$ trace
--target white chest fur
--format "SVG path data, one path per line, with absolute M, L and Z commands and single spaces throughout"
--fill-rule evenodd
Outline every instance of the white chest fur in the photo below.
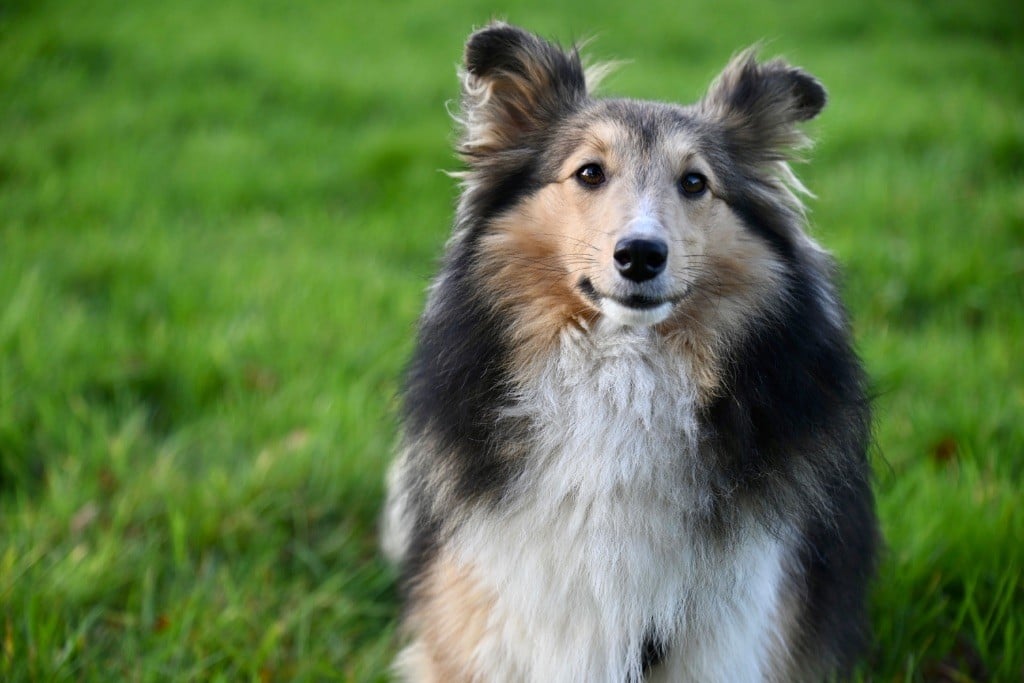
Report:
M 685 368 L 663 350 L 650 330 L 597 330 L 586 335 L 566 332 L 561 349 L 521 391 L 520 401 L 510 415 L 529 418 L 535 426 L 529 467 L 509 505 L 476 518 L 461 529 L 454 540 L 461 558 L 497 597 L 488 634 L 474 655 L 488 680 L 625 682 L 638 679 L 643 642 L 653 636 L 668 645 L 668 657 L 655 675 L 663 680 L 756 681 L 768 676 L 768 660 L 785 556 L 785 544 L 756 525 L 732 530 L 728 543 L 710 535 L 699 521 L 709 502 L 703 464 L 697 451 L 696 392 Z

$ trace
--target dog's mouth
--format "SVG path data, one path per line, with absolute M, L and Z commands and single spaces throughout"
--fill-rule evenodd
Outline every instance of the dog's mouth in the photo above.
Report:
M 635 293 L 624 296 L 602 293 L 597 290 L 590 278 L 584 276 L 578 281 L 577 286 L 583 296 L 608 317 L 622 324 L 631 326 L 656 324 L 668 317 L 676 303 L 683 299 L 682 295 L 657 296 Z

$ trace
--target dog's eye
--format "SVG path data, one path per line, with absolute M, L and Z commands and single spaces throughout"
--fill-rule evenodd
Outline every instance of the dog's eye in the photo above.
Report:
M 693 198 L 701 196 L 707 190 L 707 180 L 704 175 L 697 173 L 687 173 L 680 179 L 679 184 L 680 189 L 684 195 Z
M 603 184 L 606 178 L 603 170 L 601 166 L 594 163 L 585 165 L 577 170 L 575 175 L 578 181 L 585 186 L 591 188 L 595 188 Z

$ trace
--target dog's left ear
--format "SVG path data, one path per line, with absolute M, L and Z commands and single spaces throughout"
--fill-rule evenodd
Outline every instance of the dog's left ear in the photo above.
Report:
M 739 147 L 738 151 L 746 156 L 766 160 L 787 158 L 792 150 L 806 144 L 806 138 L 796 125 L 818 115 L 826 104 L 827 96 L 825 89 L 813 76 L 780 60 L 757 63 L 754 49 L 749 49 L 736 56 L 712 85 L 700 105 L 705 114 L 722 125 L 729 145 Z
M 518 147 L 528 147 L 550 124 L 573 111 L 585 100 L 587 93 L 584 69 L 577 51 L 566 52 L 557 46 L 522 29 L 499 22 L 473 33 L 466 43 L 462 73 L 462 113 L 465 133 L 460 150 L 465 159 L 471 164 L 492 153 Z

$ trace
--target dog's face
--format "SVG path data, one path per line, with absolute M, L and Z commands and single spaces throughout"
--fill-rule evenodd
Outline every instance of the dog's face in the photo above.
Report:
M 564 124 L 565 136 L 575 144 L 559 158 L 553 179 L 519 206 L 517 228 L 532 234 L 527 239 L 546 240 L 559 255 L 568 288 L 573 289 L 588 305 L 617 322 L 629 325 L 648 325 L 663 321 L 697 288 L 708 287 L 710 278 L 720 280 L 727 268 L 716 260 L 750 249 L 742 244 L 742 228 L 719 192 L 720 180 L 701 151 L 698 135 L 681 109 L 665 106 L 622 104 L 592 106 Z M 757 267 L 769 267 L 770 254 L 748 253 L 748 258 L 765 261 Z
M 739 315 L 762 306 L 778 283 L 794 244 L 803 237 L 792 226 L 800 205 L 784 183 L 792 178 L 785 163 L 787 152 L 804 141 L 794 125 L 817 114 L 825 103 L 825 92 L 813 78 L 782 63 L 757 64 L 749 52 L 740 56 L 726 69 L 700 103 L 687 107 L 649 102 L 590 99 L 580 58 L 519 29 L 499 24 L 472 35 L 466 49 L 463 106 L 467 133 L 461 151 L 470 166 L 463 208 L 490 227 L 482 241 L 493 286 L 520 307 L 534 307 L 533 316 L 603 316 L 620 325 L 694 324 L 708 308 Z

